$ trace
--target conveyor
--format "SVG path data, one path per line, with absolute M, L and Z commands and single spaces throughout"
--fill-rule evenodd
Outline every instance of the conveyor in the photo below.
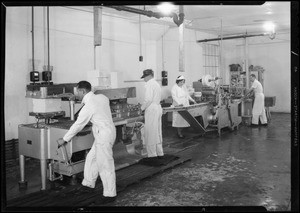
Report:
M 194 130 L 201 134 L 205 134 L 206 133 L 206 129 L 204 129 L 208 126 L 209 122 L 209 118 L 211 113 L 211 104 L 208 102 L 204 103 L 202 103 L 194 104 L 189 106 L 171 107 L 164 107 L 163 109 L 163 113 L 171 112 L 176 111 L 194 128 Z M 201 121 L 199 122 L 196 118 L 201 116 Z

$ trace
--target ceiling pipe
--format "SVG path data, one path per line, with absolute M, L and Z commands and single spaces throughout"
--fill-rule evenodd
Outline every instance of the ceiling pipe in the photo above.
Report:
M 142 10 L 130 7 L 122 6 L 105 6 L 108 7 L 113 8 L 120 11 L 125 11 L 138 14 L 145 15 L 149 17 L 161 18 L 164 17 L 174 17 L 171 15 L 166 15 L 159 13 L 151 11 L 146 10 Z
M 140 52 L 139 61 L 142 62 L 143 61 L 142 50 L 142 36 L 141 21 L 141 15 L 139 15 L 139 36 L 140 48 Z
M 34 56 L 34 8 L 32 5 L 32 67 L 33 71 L 35 71 L 35 67 L 34 60 L 35 59 Z
M 184 19 L 183 6 L 179 6 L 179 12 L 178 17 L 176 13 L 172 13 L 169 15 L 165 15 L 161 13 L 151 11 L 147 10 L 143 10 L 130 7 L 122 6 L 104 6 L 107 7 L 112 8 L 121 11 L 125 11 L 138 14 L 145 15 L 149 17 L 154 17 L 160 19 L 158 18 L 168 17 L 173 18 L 174 23 L 178 26 L 180 26 L 183 22 Z
M 47 7 L 47 40 L 48 52 L 47 56 L 48 54 L 48 65 L 47 69 L 49 72 L 50 67 L 49 69 L 50 65 L 50 44 L 49 31 L 50 27 L 49 29 L 49 7 Z
M 220 38 L 209 39 L 197 40 L 197 43 L 206 42 L 212 41 L 225 40 L 232 39 L 243 38 L 250 37 L 263 36 L 270 35 L 266 33 L 261 33 L 263 34 L 258 34 L 248 35 L 248 34 L 237 36 L 226 37 Z
M 184 21 L 184 17 L 183 6 L 181 6 L 183 5 L 179 6 L 179 13 L 177 17 L 177 14 L 173 13 L 172 12 L 173 18 L 173 20 L 175 24 L 179 27 L 183 22 Z M 179 15 L 179 19 L 178 17 Z

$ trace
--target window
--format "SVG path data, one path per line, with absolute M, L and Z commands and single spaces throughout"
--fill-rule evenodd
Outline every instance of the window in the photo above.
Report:
M 219 69 L 220 53 L 220 49 L 219 45 L 215 44 L 211 44 L 203 43 L 203 61 L 204 75 L 210 75 L 213 77 L 219 77 Z

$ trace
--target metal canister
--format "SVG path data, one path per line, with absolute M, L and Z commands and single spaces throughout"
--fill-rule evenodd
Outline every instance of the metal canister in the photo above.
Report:
M 30 74 L 30 80 L 31 82 L 35 82 L 39 81 L 39 72 L 37 71 L 31 71 Z

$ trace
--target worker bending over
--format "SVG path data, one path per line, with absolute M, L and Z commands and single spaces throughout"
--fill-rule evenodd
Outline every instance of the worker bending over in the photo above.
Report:
M 72 138 L 85 127 L 88 122 L 92 122 L 92 130 L 94 137 L 94 142 L 89 152 L 86 157 L 84 168 L 84 178 L 81 185 L 91 188 L 95 188 L 95 184 L 99 174 L 103 185 L 103 196 L 95 202 L 98 204 L 102 204 L 114 201 L 116 197 L 116 181 L 115 168 L 112 148 L 116 138 L 116 130 L 113 121 L 109 104 L 109 99 L 105 96 L 101 94 L 95 95 L 91 90 L 91 84 L 86 81 L 80 81 L 77 85 L 77 95 L 84 105 L 79 113 L 78 117 L 74 124 L 70 128 L 68 132 L 64 136 L 64 137 L 58 140 L 59 145 L 63 145 L 67 142 L 71 141 Z

